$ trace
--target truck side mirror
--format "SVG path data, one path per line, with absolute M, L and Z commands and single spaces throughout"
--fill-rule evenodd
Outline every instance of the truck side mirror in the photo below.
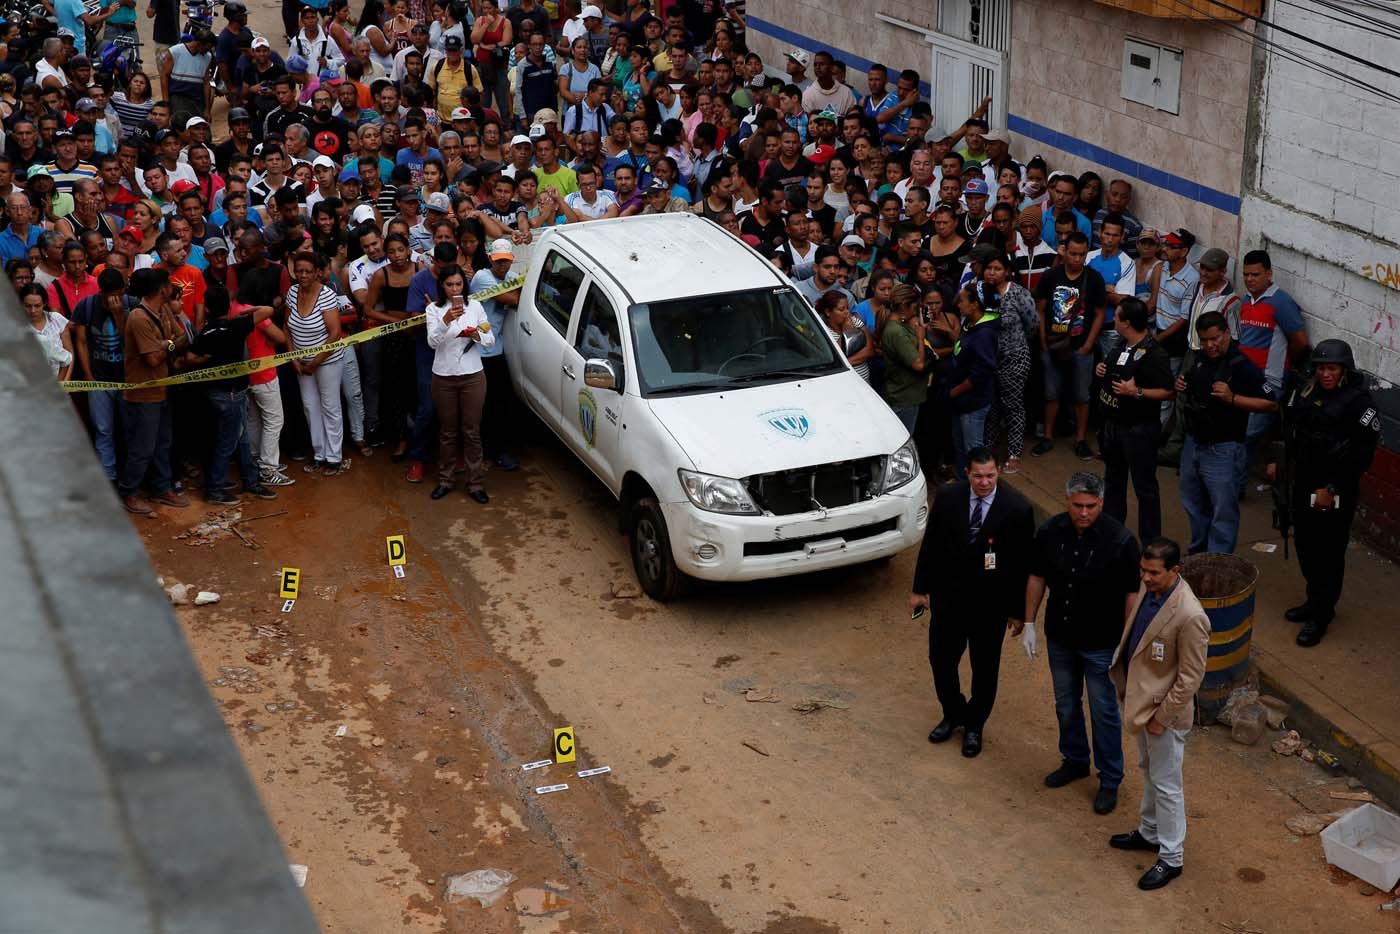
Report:
M 594 388 L 616 391 L 620 393 L 623 389 L 623 374 L 620 364 L 610 359 L 594 358 L 585 361 L 584 372 L 584 385 Z
M 862 350 L 867 346 L 868 335 L 864 327 L 843 332 L 842 336 L 844 352 L 848 359 Z

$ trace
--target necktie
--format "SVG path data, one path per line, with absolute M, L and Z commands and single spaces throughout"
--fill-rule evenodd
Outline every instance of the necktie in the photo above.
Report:
M 984 503 L 982 497 L 976 497 L 969 522 L 969 542 L 976 541 L 981 529 L 984 515 Z

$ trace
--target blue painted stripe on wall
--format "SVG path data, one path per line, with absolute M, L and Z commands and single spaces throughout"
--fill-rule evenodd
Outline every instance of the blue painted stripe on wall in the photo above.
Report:
M 1094 162 L 1123 175 L 1232 215 L 1239 215 L 1241 207 L 1241 197 L 1220 191 L 1127 157 L 1089 142 L 1011 114 L 1008 118 L 1008 130 L 1068 153 Z M 745 18 L 748 27 L 788 44 L 811 51 L 825 50 L 853 66 L 867 71 L 873 62 L 848 51 L 831 46 L 750 14 Z M 920 83 L 921 94 L 927 98 L 933 93 L 927 81 Z M 892 74 L 897 74 L 905 66 L 887 66 Z
M 1008 127 L 1010 131 L 1104 166 L 1114 171 L 1229 214 L 1238 215 L 1242 206 L 1240 198 L 1142 163 L 1096 145 L 1012 114 L 1008 118 Z
M 835 57 L 847 63 L 848 67 L 855 67 L 866 73 L 875 62 L 845 50 L 830 46 L 748 13 L 744 18 L 747 27 L 770 36 L 784 43 L 809 51 L 827 51 Z M 906 66 L 887 66 L 891 76 L 891 88 L 895 79 Z M 932 92 L 928 81 L 920 81 L 920 92 L 926 99 Z M 852 79 L 848 71 L 848 82 Z

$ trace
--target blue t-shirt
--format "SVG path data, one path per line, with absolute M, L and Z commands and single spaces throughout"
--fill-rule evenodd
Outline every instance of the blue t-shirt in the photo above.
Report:
M 1126 273 L 1127 268 L 1133 260 L 1121 250 L 1110 258 L 1104 258 L 1099 250 L 1095 252 L 1087 262 L 1088 266 L 1100 274 L 1106 286 L 1115 288 Z M 1107 334 L 1114 319 L 1115 306 L 1105 301 L 1103 330 L 1099 333 Z
M 428 305 L 437 302 L 437 281 L 430 268 L 416 272 L 409 284 L 405 311 L 415 314 L 424 313 Z
M 1042 234 L 1042 240 L 1049 246 L 1055 249 L 1058 245 L 1055 235 L 1055 215 L 1052 207 L 1047 206 L 1043 213 Z M 1092 222 L 1075 207 L 1072 211 L 1078 230 L 1092 240 Z
M 604 180 L 604 187 L 609 190 L 615 190 L 615 174 L 618 167 L 627 166 L 632 168 L 637 176 L 637 189 L 642 189 L 650 179 L 649 165 L 645 156 L 636 156 L 629 150 L 618 156 L 608 157 L 603 164 Z
M 77 55 L 86 55 L 86 28 L 79 17 L 87 12 L 82 0 L 54 0 L 54 8 L 59 27 L 71 30 L 74 35 L 74 47 Z
M 869 335 L 875 333 L 875 316 L 870 300 L 865 300 L 855 306 L 852 311 L 864 324 Z
M 498 356 L 504 352 L 505 318 L 507 307 L 500 304 L 496 299 L 492 298 L 481 302 L 491 327 L 496 335 L 496 341 L 491 348 L 479 348 L 479 352 L 482 357 Z M 468 289 L 468 294 L 477 292 L 494 287 L 504 281 L 497 278 L 490 269 L 486 268 L 474 273 Z
M 423 186 L 423 165 L 427 159 L 442 159 L 440 152 L 433 148 L 429 148 L 424 156 L 420 156 L 407 147 L 398 150 L 395 164 L 408 166 L 412 175 L 412 183 L 415 188 Z

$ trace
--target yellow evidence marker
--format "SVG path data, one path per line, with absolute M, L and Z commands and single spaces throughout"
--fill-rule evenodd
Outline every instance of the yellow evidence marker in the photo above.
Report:
M 576 757 L 576 742 L 572 726 L 553 730 L 553 739 L 554 759 L 555 763 L 574 762 Z

